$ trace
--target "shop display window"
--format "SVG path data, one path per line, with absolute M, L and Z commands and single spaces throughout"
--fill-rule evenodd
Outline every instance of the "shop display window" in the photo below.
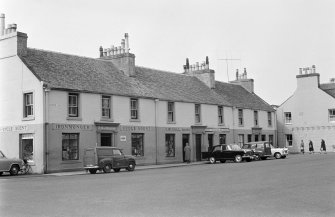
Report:
M 173 134 L 166 134 L 166 157 L 175 157 L 175 135 Z
M 140 133 L 133 133 L 131 134 L 132 150 L 132 155 L 135 156 L 144 156 L 144 134 Z
M 63 161 L 70 160 L 78 160 L 79 158 L 79 153 L 78 155 L 79 147 L 79 134 L 73 133 L 63 133 L 62 136 L 62 159 Z

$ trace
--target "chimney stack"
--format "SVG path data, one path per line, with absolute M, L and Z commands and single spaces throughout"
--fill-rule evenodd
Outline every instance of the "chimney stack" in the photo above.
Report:
M 0 14 L 0 36 L 3 36 L 5 33 L 5 14 Z
M 125 33 L 125 53 L 129 53 L 129 40 L 128 37 L 129 39 L 128 33 Z

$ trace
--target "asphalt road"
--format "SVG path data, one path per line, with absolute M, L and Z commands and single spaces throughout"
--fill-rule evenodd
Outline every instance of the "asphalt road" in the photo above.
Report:
M 277 160 L 273 159 L 262 161 L 246 163 L 236 163 L 230 162 L 224 163 L 196 165 L 190 165 L 182 167 L 125 172 L 107 174 L 64 176 L 15 177 L 0 177 L 0 217 L 13 216 L 117 216 L 209 216 L 314 216 L 335 216 L 335 153 L 328 154 L 300 155 L 291 155 L 286 159 Z

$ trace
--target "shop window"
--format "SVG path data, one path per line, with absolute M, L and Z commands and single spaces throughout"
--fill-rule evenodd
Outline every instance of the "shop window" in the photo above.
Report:
M 201 123 L 201 109 L 200 104 L 195 104 L 195 123 Z
M 218 121 L 219 125 L 223 125 L 224 123 L 224 115 L 223 106 L 218 106 Z
M 285 118 L 284 122 L 286 123 L 284 124 L 291 124 L 292 123 L 292 119 L 291 112 L 285 112 L 284 114 Z
M 78 160 L 79 158 L 79 134 L 75 133 L 63 133 L 62 136 L 62 159 L 63 161 L 72 160 Z
M 243 126 L 244 124 L 243 113 L 243 109 L 238 109 L 238 124 L 239 126 Z
M 286 145 L 288 146 L 292 146 L 292 134 L 286 134 Z
M 329 122 L 335 122 L 335 109 L 329 109 Z
M 102 118 L 109 119 L 111 118 L 111 97 L 109 96 L 102 96 Z
M 140 133 L 132 133 L 131 135 L 132 151 L 132 155 L 135 156 L 144 156 L 144 134 Z
M 220 145 L 225 144 L 226 144 L 226 134 L 219 134 L 219 143 Z
M 24 96 L 24 118 L 26 118 L 33 117 L 34 115 L 34 104 L 33 93 L 31 92 L 29 93 L 25 93 Z
M 68 116 L 71 117 L 79 117 L 79 105 L 78 107 L 79 95 L 76 93 L 69 93 L 68 98 Z
M 175 121 L 175 106 L 174 102 L 168 102 L 168 123 L 174 123 Z
M 21 147 L 21 158 L 28 161 L 29 162 L 34 162 L 34 139 L 33 134 L 21 134 L 20 137 L 21 143 L 20 141 Z
M 255 142 L 259 141 L 259 135 L 256 134 L 255 136 L 254 134 Z
M 268 112 L 268 126 L 271 127 L 272 125 L 272 116 L 271 112 Z
M 139 119 L 138 112 L 139 108 L 138 103 L 138 99 L 136 99 L 132 98 L 131 100 L 130 98 L 130 105 L 131 103 L 130 107 L 131 119 L 133 120 L 137 120 Z
M 266 135 L 261 135 L 261 141 L 266 141 Z
M 166 134 L 165 138 L 166 150 L 166 157 L 175 157 L 175 134 Z
M 252 142 L 252 134 L 248 134 L 248 142 Z

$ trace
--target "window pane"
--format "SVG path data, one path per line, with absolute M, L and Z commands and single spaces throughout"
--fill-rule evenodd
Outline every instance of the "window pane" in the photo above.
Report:
M 133 133 L 132 135 L 131 133 L 132 150 L 132 155 L 137 156 L 144 156 L 144 134 L 137 133 Z

